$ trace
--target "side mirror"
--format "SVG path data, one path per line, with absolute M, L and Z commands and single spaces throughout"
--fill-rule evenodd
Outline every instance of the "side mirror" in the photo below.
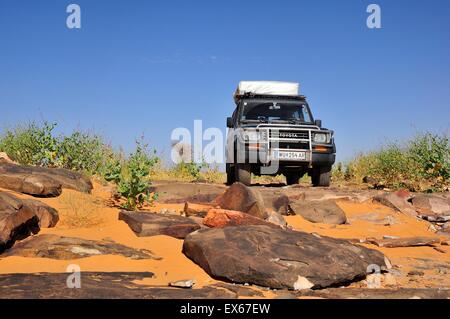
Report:
M 315 125 L 319 127 L 320 129 L 322 126 L 322 121 L 320 119 L 316 119 L 315 121 Z
M 232 128 L 233 126 L 233 121 L 231 117 L 227 117 L 227 123 L 226 121 L 227 128 Z

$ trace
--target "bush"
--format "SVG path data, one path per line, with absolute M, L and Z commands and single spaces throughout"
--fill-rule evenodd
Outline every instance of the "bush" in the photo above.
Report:
M 379 150 L 365 154 L 360 154 L 352 160 L 346 164 L 338 163 L 333 172 L 333 179 L 350 181 L 355 182 L 361 182 L 362 178 L 369 175 L 381 184 L 393 189 L 403 188 L 407 188 L 413 191 L 426 191 L 428 192 L 448 190 L 450 185 L 450 153 L 449 140 L 447 135 L 438 135 L 430 133 L 424 134 L 419 134 L 405 143 L 391 143 L 383 147 Z
M 55 136 L 54 131 L 57 124 L 45 122 L 41 125 L 32 122 L 25 125 L 20 125 L 13 129 L 8 129 L 5 133 L 0 136 L 0 151 L 6 152 L 11 159 L 23 165 L 29 165 L 51 167 L 57 167 L 80 171 L 92 175 L 97 174 L 101 175 L 104 170 L 104 166 L 115 156 L 114 152 L 110 146 L 106 144 L 100 136 L 92 134 L 76 131 L 68 136 Z
M 58 139 L 53 136 L 53 131 L 57 124 L 45 122 L 42 126 L 32 122 L 25 125 L 20 125 L 12 129 L 8 129 L 0 138 L 0 151 L 7 153 L 12 160 L 24 165 L 30 165 L 54 167 L 58 165 Z
M 114 158 L 114 153 L 110 146 L 106 145 L 100 137 L 96 135 L 75 131 L 69 136 L 62 137 L 58 149 L 58 158 L 61 167 L 78 171 L 82 171 L 91 175 L 100 174 L 104 167 L 112 156 Z
M 147 146 L 141 142 L 137 141 L 136 144 L 136 149 L 128 158 L 123 160 L 117 159 L 109 163 L 108 164 L 104 177 L 107 181 L 111 181 L 117 184 L 119 194 L 126 198 L 126 203 L 121 206 L 124 208 L 130 210 L 135 210 L 138 206 L 142 206 L 146 202 L 150 203 L 156 199 L 156 194 L 151 195 L 149 190 L 151 183 L 150 178 L 150 174 L 153 167 L 159 160 L 158 157 L 150 155 L 147 150 Z

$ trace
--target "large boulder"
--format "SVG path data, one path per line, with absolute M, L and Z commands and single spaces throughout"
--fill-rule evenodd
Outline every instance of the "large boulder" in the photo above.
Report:
M 22 166 L 9 163 L 0 163 L 0 187 L 32 195 L 41 196 L 58 196 L 61 192 L 61 187 L 87 193 L 91 192 L 93 187 L 91 181 L 82 174 L 65 169 L 57 168 L 34 167 L 30 166 Z
M 119 220 L 126 222 L 136 235 L 140 237 L 147 236 L 165 235 L 181 239 L 185 238 L 185 236 L 194 231 L 200 229 L 199 224 L 187 217 L 172 215 L 165 215 L 154 213 L 135 211 L 121 211 L 119 214 Z
M 66 237 L 50 234 L 43 234 L 28 238 L 18 243 L 4 253 L 3 256 L 13 256 L 32 257 L 47 258 L 63 260 L 75 259 L 99 255 L 119 255 L 133 259 L 160 259 L 159 257 L 155 257 L 151 251 L 140 249 L 136 249 L 108 240 L 93 241 L 85 239 L 70 237 Z
M 426 194 L 421 194 L 412 198 L 412 203 L 415 209 L 419 215 L 426 219 L 434 220 L 439 221 L 443 221 L 450 220 L 450 199 L 444 198 L 437 196 Z
M 229 210 L 219 209 L 210 209 L 207 214 L 203 221 L 204 225 L 214 228 L 220 228 L 232 226 L 257 225 L 265 225 L 273 227 L 279 227 L 274 224 L 267 222 L 261 219 L 248 214 L 242 212 Z
M 347 284 L 360 279 L 365 278 L 369 265 L 377 265 L 381 268 L 387 268 L 390 264 L 382 253 L 360 246 L 352 244 L 346 240 L 336 239 L 300 232 L 273 227 L 258 225 L 220 228 L 200 230 L 190 234 L 185 239 L 182 252 L 201 267 L 214 278 L 223 279 L 238 283 L 248 283 L 278 289 L 314 289 Z
M 337 224 L 345 224 L 347 220 L 345 213 L 333 200 L 317 201 L 303 201 L 299 200 L 297 201 L 293 201 L 290 205 L 291 210 L 296 214 L 301 216 L 307 220 L 314 223 Z
M 250 188 L 241 183 L 237 182 L 230 186 L 226 191 L 226 192 L 219 196 L 215 199 L 215 203 L 223 209 L 229 210 L 240 211 L 262 219 L 268 218 L 268 215 L 265 208 L 264 201 L 259 191 Z
M 383 205 L 410 216 L 413 217 L 417 217 L 417 213 L 411 203 L 408 202 L 408 197 L 404 193 L 400 192 L 391 192 L 380 195 L 375 196 L 373 199 L 374 202 L 379 203 Z

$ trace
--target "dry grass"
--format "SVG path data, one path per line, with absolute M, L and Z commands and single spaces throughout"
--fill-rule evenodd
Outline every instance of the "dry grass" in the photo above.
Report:
M 102 223 L 101 213 L 102 205 L 101 201 L 91 195 L 77 192 L 66 192 L 61 195 L 60 204 L 61 202 L 61 208 L 59 211 L 61 219 L 61 224 L 70 228 L 87 228 L 94 227 Z

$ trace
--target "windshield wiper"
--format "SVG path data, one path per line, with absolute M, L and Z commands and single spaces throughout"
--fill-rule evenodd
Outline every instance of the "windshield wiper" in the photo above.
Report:
M 269 122 L 265 119 L 245 119 L 240 121 L 243 123 L 265 123 Z

